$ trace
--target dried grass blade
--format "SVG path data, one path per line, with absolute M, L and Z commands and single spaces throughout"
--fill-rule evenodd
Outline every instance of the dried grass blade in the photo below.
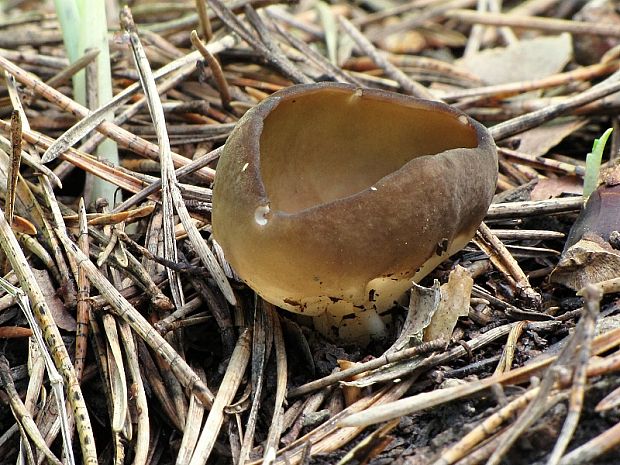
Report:
M 540 125 L 570 111 L 607 96 L 620 91 L 620 71 L 617 71 L 603 81 L 597 84 L 585 91 L 570 97 L 559 103 L 514 118 L 491 127 L 489 130 L 493 138 L 497 141 L 505 139 L 509 137 Z
M 190 400 L 185 427 L 183 431 L 183 436 L 175 464 L 176 465 L 188 465 L 198 440 L 204 414 L 204 407 L 197 401 L 196 396 L 191 395 Z M 205 373 L 200 373 L 197 369 L 199 376 Z
M 585 313 L 579 324 L 583 326 L 583 337 L 577 350 L 577 357 L 573 357 L 574 370 L 572 378 L 572 386 L 569 401 L 568 413 L 557 441 L 547 462 L 548 465 L 558 465 L 576 430 L 583 406 L 587 376 L 587 367 L 591 352 L 591 345 L 594 337 L 596 324 L 600 311 L 600 302 L 602 298 L 602 294 L 596 285 L 588 285 L 584 293 L 584 305 Z
M 204 465 L 207 461 L 221 428 L 224 418 L 224 409 L 232 400 L 240 384 L 250 358 L 251 331 L 247 328 L 240 336 L 233 352 L 225 374 L 210 412 L 203 427 L 198 443 L 189 465 Z
M 151 69 L 136 30 L 129 8 L 124 6 L 120 16 L 121 26 L 129 38 L 134 61 L 147 102 L 152 121 L 156 132 L 159 149 L 159 157 L 161 170 L 162 190 L 164 253 L 164 258 L 173 262 L 178 262 L 178 254 L 174 231 L 174 208 L 171 190 L 176 181 L 171 155 L 171 151 L 164 114 Z M 174 304 L 178 307 L 183 306 L 185 302 L 179 273 L 170 268 L 166 268 Z
M 28 298 L 25 303 L 31 302 L 34 315 L 37 321 L 30 324 L 34 332 L 41 329 L 45 343 L 41 348 L 48 347 L 55 364 L 65 381 L 69 399 L 77 425 L 84 463 L 88 465 L 94 465 L 98 464 L 94 438 L 89 416 L 73 366 L 57 326 L 52 317 L 52 313 L 20 247 L 10 227 L 4 218 L 4 214 L 0 214 L 0 244 L 19 280 L 21 288 Z M 61 414 L 64 409 L 62 390 L 57 398 L 62 403 Z
M 31 88 L 36 92 L 40 92 L 47 100 L 63 109 L 68 111 L 78 116 L 85 117 L 90 113 L 86 108 L 52 88 L 46 85 L 41 81 L 33 78 L 31 75 L 21 68 L 0 56 L 0 68 L 4 69 L 14 76 L 20 82 L 26 86 Z M 123 147 L 129 148 L 139 154 L 150 158 L 154 158 L 158 156 L 158 149 L 156 145 L 136 136 L 108 121 L 102 121 L 97 129 L 106 135 Z M 188 159 L 178 154 L 173 154 L 174 162 L 180 166 L 189 163 Z M 210 179 L 212 174 L 206 171 L 197 172 L 206 179 Z
M 56 457 L 46 444 L 34 420 L 22 402 L 11 377 L 9 364 L 4 355 L 0 355 L 0 378 L 3 383 L 3 387 L 8 396 L 12 412 L 18 422 L 24 429 L 37 448 L 42 452 L 49 462 L 55 465 L 63 465 L 61 461 Z
M 16 186 L 18 181 L 22 150 L 22 124 L 19 111 L 13 110 L 11 117 L 11 144 L 12 148 L 7 178 L 7 187 L 5 203 L 5 217 L 10 226 L 13 223 L 15 198 L 16 194 Z
M 264 447 L 265 451 L 263 457 L 265 461 L 271 456 L 275 455 L 279 443 L 282 430 L 282 426 L 283 406 L 286 395 L 287 381 L 287 363 L 286 348 L 284 344 L 282 329 L 279 317 L 275 309 L 272 305 L 267 305 L 268 312 L 273 321 L 272 325 L 273 327 L 274 343 L 276 356 L 277 374 L 274 412 L 268 434 L 267 440 Z
M 110 407 L 112 411 L 111 425 L 113 433 L 118 433 L 122 431 L 127 417 L 127 410 L 128 406 L 127 397 L 127 385 L 124 366 L 116 323 L 112 315 L 106 314 L 103 318 L 104 333 L 107 339 L 108 357 L 107 356 L 110 380 L 112 405 Z
M 101 273 L 89 259 L 77 247 L 65 234 L 58 231 L 59 239 L 63 244 L 67 253 L 75 257 L 79 266 L 84 266 L 90 278 L 91 282 L 101 293 L 118 315 L 122 317 L 143 340 L 169 363 L 172 371 L 184 387 L 192 390 L 203 404 L 210 406 L 213 400 L 213 395 L 207 387 L 173 348 L 168 343 L 146 320 L 120 293 Z
M 160 162 L 162 170 L 162 189 L 164 200 L 164 221 L 166 221 L 166 206 L 168 201 L 172 204 L 188 234 L 190 240 L 202 262 L 207 268 L 230 304 L 234 305 L 236 301 L 233 291 L 224 273 L 216 259 L 198 231 L 189 214 L 179 190 L 169 150 L 162 149 L 160 153 Z M 161 132 L 158 139 L 161 135 L 160 145 L 165 148 L 167 141 L 167 135 L 165 127 L 163 111 L 150 70 L 150 66 L 147 61 L 140 43 L 128 8 L 123 10 L 125 14 L 122 19 L 128 32 L 133 29 L 134 33 L 130 34 L 135 56 L 145 56 L 140 60 L 136 59 L 136 64 L 139 70 L 143 69 L 147 73 L 139 72 L 145 93 L 154 104 L 149 106 L 154 123 Z M 169 187 L 170 195 L 166 197 L 166 183 Z M 170 235 L 170 240 L 174 240 L 174 235 Z M 172 208 L 168 213 L 172 217 Z
M 127 87 L 106 104 L 91 112 L 85 111 L 83 115 L 87 115 L 58 138 L 46 151 L 43 156 L 43 162 L 46 163 L 52 161 L 74 144 L 104 121 L 108 112 L 118 109 L 124 103 L 130 99 L 141 87 L 140 83 L 136 83 Z M 196 51 L 178 59 L 161 68 L 152 74 L 155 80 L 166 76 L 174 71 L 200 59 L 201 55 Z M 233 46 L 236 40 L 231 36 L 226 36 L 206 46 L 213 55 Z
M 254 324 L 251 355 L 252 359 L 251 367 L 252 403 L 245 426 L 245 430 L 242 444 L 238 459 L 238 464 L 242 465 L 247 461 L 249 454 L 254 442 L 254 436 L 262 394 L 264 383 L 266 361 L 269 355 L 272 339 L 271 316 L 266 312 L 262 303 L 262 299 L 256 297 L 254 317 Z
M 21 158 L 25 164 L 29 166 L 34 170 L 46 175 L 55 186 L 59 188 L 63 187 L 61 181 L 55 173 L 46 166 L 26 152 L 22 150 L 21 154 Z M 8 139 L 0 135 L 0 148 L 8 153 L 11 153 L 11 144 Z M 9 128 L 10 125 L 0 119 L 0 127 L 5 129 Z M 27 140 L 24 133 L 22 136 Z
M 118 324 L 121 339 L 125 348 L 129 372 L 132 379 L 132 390 L 136 404 L 137 420 L 137 432 L 134 450 L 134 454 L 133 465 L 145 465 L 148 458 L 150 435 L 150 427 L 148 409 L 148 403 L 137 356 L 137 350 L 131 330 L 130 326 L 124 321 L 119 321 Z

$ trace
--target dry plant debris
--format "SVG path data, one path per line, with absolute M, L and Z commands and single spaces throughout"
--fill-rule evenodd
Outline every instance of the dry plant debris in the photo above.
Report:
M 75 100 L 70 80 L 78 72 L 96 73 L 96 49 L 69 63 L 53 1 L 8 0 L 0 4 L 0 268 L 0 337 L 4 339 L 0 360 L 0 463 L 177 464 L 231 463 L 326 464 L 613 464 L 619 443 L 620 293 L 620 207 L 618 200 L 620 145 L 620 8 L 613 0 L 412 0 L 316 1 L 235 0 L 133 1 L 126 7 L 107 1 L 114 99 L 90 110 Z M 474 239 L 411 291 L 409 308 L 395 306 L 390 336 L 362 347 L 326 340 L 304 321 L 261 300 L 241 282 L 211 234 L 212 186 L 223 145 L 240 117 L 274 92 L 296 84 L 326 81 L 392 91 L 451 104 L 487 126 L 499 149 L 499 178 L 494 200 Z M 614 128 L 596 189 L 586 204 L 581 194 L 587 153 L 606 128 Z M 102 178 L 119 188 L 113 204 L 89 197 L 91 176 Z M 93 157 L 99 143 L 110 138 L 122 150 L 120 167 Z

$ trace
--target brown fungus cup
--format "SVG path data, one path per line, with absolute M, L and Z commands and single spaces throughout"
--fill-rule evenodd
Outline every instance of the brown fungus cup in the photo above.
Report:
M 385 325 L 379 315 L 400 300 L 409 288 L 469 241 L 483 218 L 494 194 L 497 177 L 497 157 L 494 142 L 485 128 L 462 113 L 442 103 L 422 100 L 380 90 L 363 89 L 343 84 L 325 83 L 290 87 L 267 98 L 244 115 L 228 139 L 218 165 L 213 195 L 213 234 L 237 274 L 264 299 L 286 310 L 314 317 L 315 327 L 328 336 L 363 342 L 383 334 Z

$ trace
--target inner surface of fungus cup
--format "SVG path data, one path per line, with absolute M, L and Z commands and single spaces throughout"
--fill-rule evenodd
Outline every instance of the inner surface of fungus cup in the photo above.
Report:
M 392 307 L 410 287 L 470 240 L 483 218 L 494 194 L 497 177 L 497 157 L 494 142 L 485 128 L 462 113 L 446 105 L 379 90 L 362 89 L 343 84 L 325 83 L 290 87 L 267 98 L 244 115 L 228 139 L 218 165 L 213 195 L 213 232 L 235 272 L 264 299 L 284 309 L 314 317 L 315 327 L 331 338 L 365 342 L 370 337 L 381 337 L 386 329 L 379 315 Z

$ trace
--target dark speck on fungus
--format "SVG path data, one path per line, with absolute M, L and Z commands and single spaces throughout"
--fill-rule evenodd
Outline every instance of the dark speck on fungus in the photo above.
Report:
M 359 339 L 384 335 L 384 325 L 376 310 L 382 312 L 403 296 L 407 289 L 468 242 L 482 220 L 494 194 L 497 175 L 496 147 L 485 127 L 443 103 L 421 100 L 380 90 L 362 89 L 344 84 L 322 83 L 290 87 L 269 97 L 245 114 L 227 140 L 217 171 L 213 195 L 213 234 L 238 275 L 265 300 L 295 313 L 301 303 L 306 315 L 314 316 L 316 328 L 328 335 L 332 326 L 341 327 L 340 338 Z M 342 329 L 342 316 L 356 312 L 359 324 L 351 322 Z

